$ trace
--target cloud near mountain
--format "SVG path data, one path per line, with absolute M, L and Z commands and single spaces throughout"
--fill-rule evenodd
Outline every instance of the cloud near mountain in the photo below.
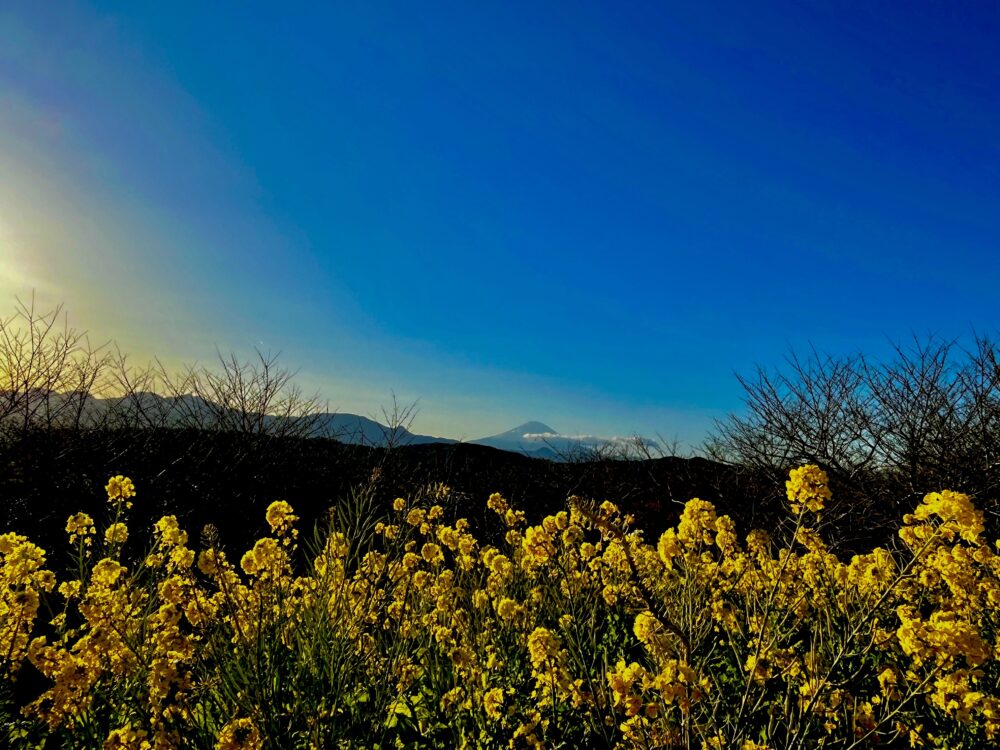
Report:
M 474 443 L 545 458 L 559 458 L 573 455 L 585 451 L 609 447 L 626 449 L 635 445 L 636 437 L 604 437 L 588 434 L 571 434 L 561 433 L 541 422 L 527 422 L 519 426 L 500 434 L 470 441 Z M 639 439 L 652 450 L 659 448 L 657 442 L 644 438 Z
M 543 433 L 527 433 L 523 435 L 523 439 L 531 441 L 565 440 L 583 443 L 596 443 L 600 444 L 617 443 L 629 443 L 634 442 L 634 437 L 625 437 L 619 436 L 605 437 L 589 434 L 572 435 L 553 432 L 545 432 Z

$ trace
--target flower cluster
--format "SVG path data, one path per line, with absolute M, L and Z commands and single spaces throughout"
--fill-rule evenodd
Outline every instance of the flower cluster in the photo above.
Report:
M 792 469 L 786 486 L 792 528 L 739 534 L 733 521 L 704 499 L 689 500 L 676 525 L 651 543 L 615 505 L 571 498 L 565 509 L 532 523 L 501 494 L 490 495 L 484 536 L 446 509 L 454 498 L 447 486 L 434 484 L 414 498 L 396 498 L 384 518 L 348 513 L 331 515 L 330 526 L 300 550 L 297 514 L 285 500 L 266 508 L 267 533 L 233 562 L 215 541 L 196 551 L 174 515 L 156 521 L 148 554 L 136 562 L 126 560 L 127 514 L 136 490 L 128 477 L 113 477 L 106 488 L 113 513 L 100 532 L 87 514 L 75 514 L 65 524 L 79 566 L 62 581 L 46 568 L 45 552 L 17 533 L 0 534 L 0 672 L 12 685 L 28 662 L 48 683 L 3 720 L 29 745 L 134 749 L 262 750 L 266 747 L 506 747 L 739 748 L 988 747 L 1000 738 L 1000 558 L 985 538 L 983 515 L 966 495 L 947 491 L 927 495 L 900 527 L 898 549 L 880 548 L 842 560 L 813 523 L 831 497 L 826 474 L 815 465 Z
M 27 653 L 29 637 L 34 628 L 39 609 L 41 595 L 52 591 L 56 584 L 56 579 L 53 573 L 45 568 L 46 558 L 44 551 L 19 534 L 7 533 L 0 536 L 0 677 L 13 677 L 19 670 Z
M 787 498 L 790 502 L 793 513 L 798 514 L 802 512 L 803 507 L 815 513 L 821 512 L 825 502 L 831 499 L 832 493 L 828 486 L 827 475 L 817 465 L 809 464 L 792 470 L 786 485 Z
M 122 475 L 118 475 L 111 478 L 105 488 L 109 503 L 116 506 L 124 504 L 127 509 L 131 509 L 132 505 L 131 498 L 135 497 L 135 489 L 131 479 Z

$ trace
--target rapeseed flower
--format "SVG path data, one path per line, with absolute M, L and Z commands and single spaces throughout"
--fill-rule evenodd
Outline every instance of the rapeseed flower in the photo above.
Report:
M 111 525 L 105 530 L 105 539 L 108 544 L 123 544 L 128 538 L 128 529 L 125 523 L 118 522 Z
M 111 504 L 118 505 L 124 503 L 127 508 L 133 507 L 130 499 L 135 496 L 135 489 L 131 479 L 122 475 L 118 475 L 111 478 L 105 488 L 108 500 Z
M 261 750 L 263 743 L 260 733 L 255 724 L 249 718 L 238 718 L 226 724 L 220 732 L 214 750 Z
M 809 464 L 792 470 L 786 485 L 786 493 L 794 514 L 800 514 L 804 508 L 819 514 L 823 509 L 825 503 L 831 499 L 832 494 L 829 488 L 827 475 L 821 468 L 813 464 Z

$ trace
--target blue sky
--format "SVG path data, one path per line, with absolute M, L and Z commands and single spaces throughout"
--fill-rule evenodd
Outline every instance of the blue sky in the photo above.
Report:
M 0 10 L 0 296 L 12 307 L 14 294 L 67 304 L 73 321 L 131 351 L 175 361 L 210 358 L 214 349 L 272 349 L 342 411 L 372 413 L 390 394 L 422 400 L 417 430 L 470 439 L 537 418 L 566 433 L 661 434 L 695 443 L 715 418 L 741 407 L 735 372 L 779 364 L 790 348 L 877 352 L 915 333 L 951 337 L 996 330 L 1000 226 L 1000 6 L 996 3 L 322 3 L 6 3 Z

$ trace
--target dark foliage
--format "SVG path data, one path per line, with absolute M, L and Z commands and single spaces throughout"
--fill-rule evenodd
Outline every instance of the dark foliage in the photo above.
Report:
M 120 473 L 132 477 L 140 491 L 130 519 L 135 544 L 143 543 L 149 535 L 135 532 L 149 529 L 162 514 L 174 514 L 195 538 L 206 523 L 218 527 L 225 548 L 240 551 L 265 529 L 264 512 L 271 500 L 288 499 L 307 525 L 320 520 L 356 487 L 372 484 L 379 502 L 387 508 L 396 496 L 408 496 L 440 481 L 452 487 L 451 511 L 482 522 L 488 494 L 499 491 L 536 518 L 561 508 L 569 495 L 612 500 L 636 515 L 638 524 L 652 534 L 675 522 L 684 501 L 695 495 L 717 500 L 749 523 L 758 509 L 742 502 L 740 488 L 726 486 L 733 473 L 724 467 L 701 459 L 666 458 L 632 462 L 616 461 L 557 463 L 481 446 L 462 444 L 425 444 L 389 449 L 343 444 L 331 439 L 262 436 L 216 431 L 178 430 L 36 430 L 24 432 L 0 445 L 0 528 L 27 534 L 52 552 L 65 548 L 63 527 L 69 514 L 82 510 L 99 519 L 104 513 L 104 485 L 108 477 Z

